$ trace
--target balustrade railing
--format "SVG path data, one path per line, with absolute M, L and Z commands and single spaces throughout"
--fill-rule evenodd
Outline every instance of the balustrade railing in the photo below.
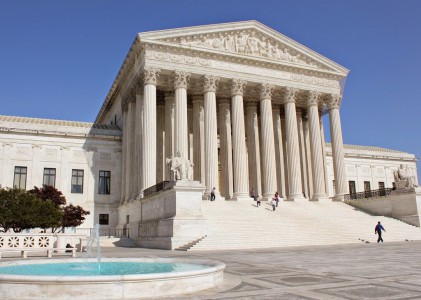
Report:
M 387 196 L 391 193 L 393 189 L 391 188 L 386 188 L 384 189 L 372 190 L 355 193 L 345 194 L 344 197 L 345 200 L 352 200 L 370 198 L 374 198 Z

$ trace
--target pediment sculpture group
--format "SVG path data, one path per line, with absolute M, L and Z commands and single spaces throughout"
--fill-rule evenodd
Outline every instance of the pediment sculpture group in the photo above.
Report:
M 264 57 L 295 63 L 307 65 L 307 62 L 300 58 L 300 54 L 292 55 L 286 47 L 280 49 L 277 42 L 274 42 L 264 36 L 257 37 L 254 31 L 249 34 L 242 32 L 235 34 L 230 34 L 224 35 L 221 33 L 216 37 L 201 36 L 198 40 L 188 41 L 184 38 L 181 38 L 181 44 L 185 44 L 217 49 L 249 55 Z M 308 64 L 312 66 L 317 67 L 314 61 L 310 61 Z
M 194 166 L 192 162 L 183 156 L 183 154 L 181 151 L 177 151 L 176 156 L 172 156 L 171 158 L 167 158 L 166 161 L 167 164 L 171 173 L 171 180 L 173 181 L 182 180 L 186 180 L 193 181 L 193 166 Z
M 394 174 L 395 185 L 397 189 L 412 188 L 418 187 L 415 176 L 410 175 L 410 173 L 407 166 L 404 166 L 402 163 L 399 168 L 399 169 L 395 170 L 393 174 Z

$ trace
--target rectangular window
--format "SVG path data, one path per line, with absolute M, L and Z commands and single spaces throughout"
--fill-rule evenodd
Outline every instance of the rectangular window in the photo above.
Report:
M 356 197 L 356 188 L 355 181 L 349 181 L 349 191 L 351 199 L 355 199 Z
M 55 187 L 56 171 L 56 169 L 54 168 L 44 168 L 43 182 L 43 186 L 44 185 Z
M 13 186 L 16 188 L 22 189 L 26 189 L 27 170 L 27 167 L 23 167 L 17 166 L 15 167 L 14 176 L 14 182 Z
M 99 214 L 99 224 L 102 225 L 109 225 L 109 214 Z
M 72 172 L 71 189 L 71 193 L 83 193 L 83 184 L 84 170 L 73 169 Z
M 379 195 L 382 196 L 386 196 L 385 185 L 385 183 L 383 182 L 378 182 L 379 190 Z
M 371 197 L 371 190 L 370 181 L 364 181 L 364 189 L 365 197 L 367 198 Z
M 98 193 L 101 194 L 110 194 L 110 171 L 99 171 L 99 178 Z

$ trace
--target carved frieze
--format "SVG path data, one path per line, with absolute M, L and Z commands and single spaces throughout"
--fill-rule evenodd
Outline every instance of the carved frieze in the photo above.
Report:
M 251 65 L 247 65 L 224 61 L 213 59 L 202 58 L 197 56 L 191 56 L 184 54 L 176 54 L 163 51 L 149 50 L 145 52 L 146 59 L 175 63 L 191 65 L 234 72 L 245 73 L 276 78 L 286 80 L 302 83 L 311 84 L 334 88 L 340 88 L 339 80 L 335 79 L 322 78 L 309 75 L 292 73 L 280 70 L 277 70 L 259 67 Z
M 242 31 L 229 31 L 214 33 L 195 35 L 164 39 L 163 41 L 173 43 L 175 42 L 184 45 L 192 46 L 217 50 L 270 59 L 298 65 L 305 65 L 305 66 L 317 69 L 321 68 L 322 66 L 309 57 L 306 57 L 293 49 L 270 37 L 262 33 L 255 30 L 246 30 Z

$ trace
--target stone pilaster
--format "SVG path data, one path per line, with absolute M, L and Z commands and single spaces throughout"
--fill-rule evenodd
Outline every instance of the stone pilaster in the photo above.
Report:
M 216 194 L 219 195 L 218 172 L 218 152 L 217 129 L 216 95 L 216 89 L 219 78 L 214 76 L 206 75 L 202 78 L 203 82 L 204 102 L 204 108 L 205 116 L 204 120 L 205 142 L 205 175 L 206 187 L 205 194 L 209 195 L 214 186 L 216 189 Z
M 275 144 L 275 156 L 276 162 L 277 184 L 277 190 L 281 198 L 285 198 L 286 193 L 285 188 L 285 173 L 284 158 L 283 145 L 282 128 L 280 112 L 280 108 L 278 106 L 274 106 L 272 111 L 273 113 L 274 140 Z
M 233 169 L 232 152 L 231 115 L 230 104 L 228 99 L 219 99 L 218 102 L 219 133 L 220 149 L 220 168 L 221 186 L 220 188 L 221 196 L 225 197 L 225 199 L 231 199 L 233 196 Z
M 248 173 L 248 164 L 245 131 L 245 127 L 243 98 L 243 94 L 246 83 L 245 81 L 234 79 L 231 83 L 231 93 L 232 115 L 232 123 L 233 161 L 234 185 L 234 200 L 249 200 Z
M 144 174 L 141 172 L 142 168 L 143 146 L 142 142 L 143 136 L 142 138 L 143 128 L 143 98 L 144 100 L 143 94 L 144 88 L 142 82 L 137 83 L 136 98 L 136 114 L 135 127 L 136 129 L 134 134 L 135 142 L 135 162 L 131 162 L 136 166 L 137 170 L 137 179 L 136 186 L 137 198 L 142 197 L 142 190 L 144 189 L 143 184 L 143 178 Z
M 249 178 L 250 191 L 252 187 L 258 197 L 262 195 L 261 177 L 260 148 L 259 127 L 259 123 L 257 111 L 257 103 L 250 102 L 246 104 L 246 135 L 248 154 Z
M 260 90 L 260 101 L 261 123 L 261 138 L 262 146 L 261 144 L 262 164 L 262 176 L 263 200 L 271 200 L 277 189 L 276 180 L 275 149 L 273 126 L 271 97 L 274 86 L 267 84 L 260 84 L 259 88 Z
M 128 107 L 128 130 L 129 134 L 128 143 L 128 163 L 127 168 L 129 169 L 128 176 L 128 185 L 127 189 L 129 197 L 131 200 L 135 199 L 137 195 L 137 191 L 135 190 L 135 186 L 137 178 L 137 174 L 135 164 L 133 163 L 135 160 L 135 147 L 136 145 L 134 136 L 135 132 L 136 118 L 136 97 L 134 93 L 131 93 L 130 97 L 130 101 Z
M 175 107 L 174 142 L 174 149 L 176 153 L 180 151 L 185 158 L 188 158 L 188 127 L 187 104 L 187 87 L 189 82 L 190 74 L 184 71 L 175 71 L 174 74 L 175 103 Z
M 165 119 L 165 105 L 164 101 L 160 100 L 157 105 L 157 117 L 156 121 L 157 125 L 157 164 L 156 168 L 157 175 L 156 182 L 158 183 L 164 181 L 165 179 L 166 160 L 165 153 L 165 122 L 162 121 Z
M 324 176 L 323 157 L 322 146 L 319 117 L 318 108 L 320 93 L 315 91 L 310 91 L 308 97 L 308 120 L 310 136 L 311 150 L 312 171 L 313 187 L 314 193 L 311 200 L 316 201 L 327 199 L 324 186 Z
M 296 200 L 303 199 L 303 196 L 301 182 L 300 159 L 299 145 L 295 102 L 298 89 L 292 88 L 287 88 L 284 101 L 285 116 L 286 138 L 287 159 L 288 181 L 289 186 L 288 190 L 289 192 L 287 200 Z
M 194 180 L 200 182 L 205 186 L 205 160 L 204 123 L 204 103 L 203 96 L 201 95 L 199 96 L 193 96 L 193 135 L 194 143 L 193 141 L 194 149 L 193 159 L 194 165 Z
M 332 147 L 333 165 L 334 169 L 335 185 L 335 200 L 340 201 L 344 200 L 344 196 L 348 191 L 346 181 L 346 177 L 344 159 L 343 139 L 342 136 L 341 123 L 339 109 L 342 96 L 335 94 L 331 94 L 329 97 L 327 104 L 328 104 L 330 127 Z
M 174 132 L 175 110 L 175 104 L 174 93 L 170 92 L 166 92 L 165 95 L 165 158 L 170 158 L 175 155 L 174 146 Z M 167 164 L 165 164 L 165 171 L 164 175 L 166 180 L 170 180 L 170 171 Z
M 156 184 L 156 162 L 157 158 L 156 127 L 156 89 L 157 77 L 159 76 L 160 70 L 152 68 L 148 68 L 144 70 L 143 82 L 144 86 L 143 120 L 142 145 L 147 145 L 147 147 L 143 147 L 142 156 L 143 189 L 145 189 Z
M 122 121 L 122 130 L 123 134 L 122 139 L 122 155 L 121 186 L 121 202 L 119 203 L 124 204 L 126 201 L 126 175 L 127 153 L 127 142 L 128 138 L 127 125 L 127 114 L 128 104 L 125 98 L 121 99 Z

